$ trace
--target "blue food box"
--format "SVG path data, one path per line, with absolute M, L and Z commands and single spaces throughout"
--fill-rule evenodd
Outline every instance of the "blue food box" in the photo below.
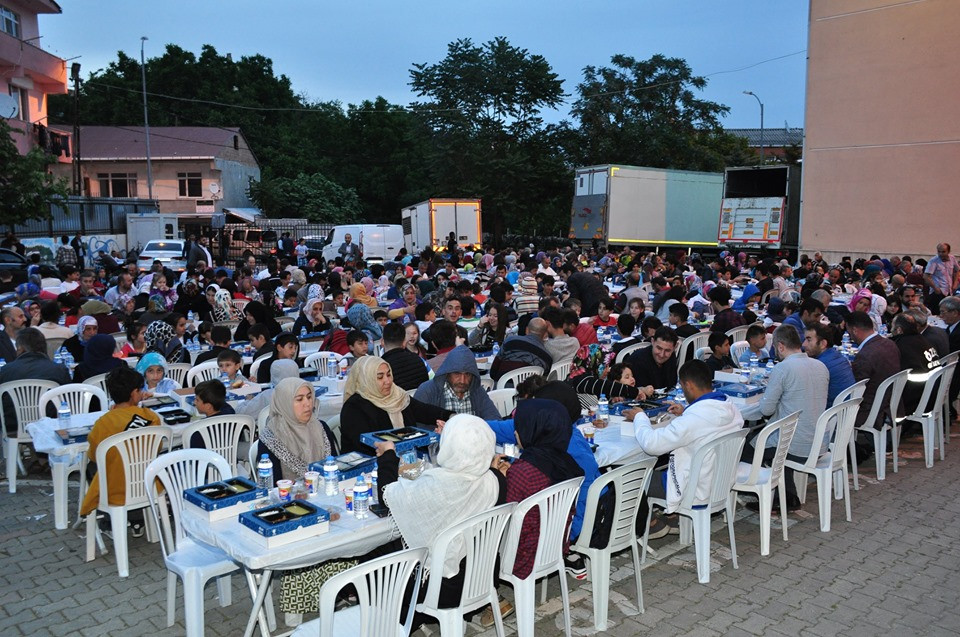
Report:
M 360 442 L 372 448 L 376 442 L 393 442 L 398 457 L 408 451 L 420 449 L 434 443 L 439 443 L 440 435 L 433 431 L 416 427 L 407 427 L 399 429 L 393 429 L 361 434 Z
M 305 500 L 294 500 L 290 502 L 255 510 L 239 513 L 239 523 L 251 532 L 247 535 L 261 546 L 268 549 L 322 534 L 329 530 L 330 515 L 327 511 Z
M 641 400 L 643 401 L 626 401 L 610 405 L 609 412 L 612 415 L 622 416 L 624 411 L 635 408 L 640 408 L 649 416 L 655 416 L 665 412 L 669 406 L 666 402 L 652 401 Z
M 334 457 L 337 462 L 341 481 L 349 480 L 357 477 L 362 473 L 369 473 L 376 470 L 376 457 L 356 452 L 352 452 Z M 312 471 L 316 471 L 322 475 L 323 471 L 324 460 L 320 460 L 310 464 L 308 468 Z
M 79 427 L 73 427 L 66 429 L 58 429 L 56 432 L 64 445 L 67 445 L 86 442 L 89 434 L 92 430 L 92 426 L 81 426 Z
M 719 383 L 716 387 L 716 391 L 724 394 L 735 404 L 752 404 L 760 401 L 764 391 L 763 387 L 756 385 L 740 383 Z
M 236 477 L 184 490 L 183 497 L 187 504 L 210 521 L 214 521 L 232 517 L 238 513 L 247 510 L 253 501 L 267 496 L 267 490 L 263 488 L 258 488 L 255 483 L 245 477 Z

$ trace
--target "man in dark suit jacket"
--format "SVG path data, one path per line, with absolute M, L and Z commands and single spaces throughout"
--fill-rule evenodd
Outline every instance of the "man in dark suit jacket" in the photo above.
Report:
M 886 379 L 900 371 L 900 353 L 895 343 L 879 335 L 874 331 L 872 319 L 865 312 L 854 312 L 846 319 L 847 330 L 855 344 L 860 348 L 852 364 L 854 376 L 857 381 L 868 380 L 856 421 L 856 426 L 863 425 L 874 403 L 878 386 Z M 879 411 L 876 422 L 870 424 L 878 429 L 883 425 L 885 417 L 889 412 L 889 407 L 885 403 Z
M 24 328 L 17 334 L 17 351 L 9 361 L 0 371 L 0 384 L 16 380 L 50 380 L 62 385 L 70 383 L 71 379 L 66 367 L 52 362 L 47 356 L 46 338 L 37 328 Z M 4 395 L 2 407 L 8 432 L 15 433 L 17 429 L 16 414 L 12 400 Z M 9 339 L 4 335 L 0 335 L 0 341 Z
M 941 319 L 947 324 L 946 330 L 948 337 L 948 349 L 950 353 L 960 351 L 960 297 L 954 296 L 949 296 L 940 301 L 939 307 Z M 954 404 L 960 394 L 960 374 L 954 373 L 948 396 L 949 400 L 950 422 L 957 420 L 957 412 Z

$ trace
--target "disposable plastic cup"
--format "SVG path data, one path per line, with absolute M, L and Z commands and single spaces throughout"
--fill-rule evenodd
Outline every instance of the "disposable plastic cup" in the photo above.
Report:
M 277 482 L 278 496 L 281 501 L 286 502 L 291 501 L 291 492 L 293 485 L 293 481 L 289 480 L 279 480 Z

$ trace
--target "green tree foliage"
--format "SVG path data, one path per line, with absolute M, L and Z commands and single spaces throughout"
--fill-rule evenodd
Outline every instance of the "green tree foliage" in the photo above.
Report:
M 499 239 L 508 223 L 512 227 L 528 227 L 531 222 L 564 213 L 570 202 L 564 202 L 564 189 L 552 187 L 564 181 L 568 170 L 557 156 L 543 156 L 545 150 L 559 150 L 553 139 L 556 128 L 544 126 L 540 111 L 561 105 L 564 97 L 561 80 L 543 57 L 513 46 L 503 37 L 476 46 L 470 39 L 457 40 L 448 45 L 447 57 L 435 64 L 415 64 L 410 72 L 412 88 L 417 95 L 428 99 L 411 105 L 430 133 L 431 146 L 427 164 L 434 189 L 433 196 L 452 197 L 481 197 L 488 228 Z
M 250 198 L 267 216 L 277 218 L 304 218 L 315 223 L 340 224 L 354 222 L 360 218 L 361 208 L 359 198 L 354 190 L 342 187 L 318 173 L 312 174 L 301 174 L 294 178 L 278 177 L 262 182 L 251 181 L 248 191 Z
M 56 178 L 46 170 L 55 160 L 39 148 L 33 148 L 25 155 L 21 155 L 11 135 L 23 133 L 12 128 L 4 119 L 0 118 L 0 216 L 5 224 L 12 226 L 33 219 L 47 219 L 51 217 L 50 205 L 65 200 L 69 194 L 68 186 L 66 180 Z
M 746 144 L 721 131 L 720 118 L 729 111 L 728 107 L 696 97 L 696 92 L 704 90 L 706 78 L 694 76 L 685 60 L 656 55 L 642 62 L 625 55 L 613 55 L 610 67 L 585 66 L 582 82 L 576 87 L 579 97 L 572 107 L 572 114 L 580 122 L 577 145 L 571 151 L 581 165 L 613 163 L 666 168 L 715 171 L 722 170 L 730 160 L 738 163 L 746 158 Z

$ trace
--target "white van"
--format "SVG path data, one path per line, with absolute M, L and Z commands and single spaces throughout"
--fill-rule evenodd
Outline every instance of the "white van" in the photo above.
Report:
M 375 262 L 392 261 L 404 244 L 402 226 L 387 224 L 357 224 L 355 225 L 339 225 L 334 227 L 323 241 L 322 255 L 325 262 L 332 260 L 339 256 L 339 247 L 344 242 L 345 234 L 351 234 L 352 242 L 360 246 L 363 259 L 368 262 Z

